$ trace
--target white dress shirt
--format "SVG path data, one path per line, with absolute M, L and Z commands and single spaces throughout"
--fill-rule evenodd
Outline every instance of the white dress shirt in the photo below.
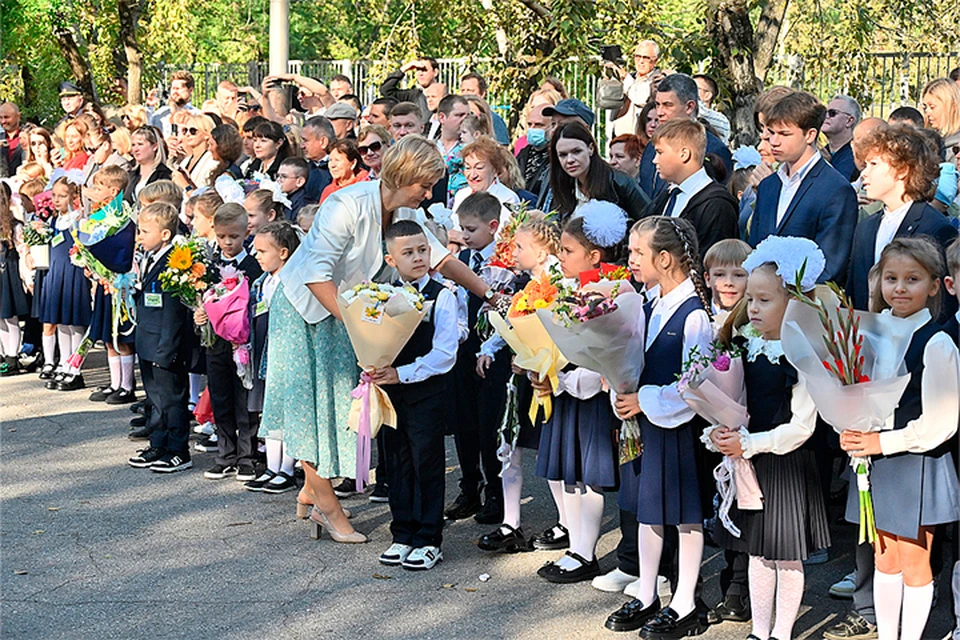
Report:
M 814 152 L 812 157 L 795 171 L 792 175 L 788 175 L 788 163 L 785 162 L 780 165 L 777 174 L 781 181 L 781 186 L 778 203 L 777 214 L 777 226 L 779 226 L 798 191 L 803 180 L 812 167 L 820 160 L 820 153 Z
M 332 281 L 338 288 L 345 283 L 351 285 L 367 280 L 390 282 L 397 279 L 396 270 L 385 265 L 384 258 L 380 181 L 365 181 L 348 186 L 333 193 L 322 204 L 306 237 L 280 272 L 280 279 L 284 286 L 284 293 L 307 323 L 316 324 L 331 315 L 309 289 L 308 284 Z M 393 220 L 413 220 L 422 226 L 431 249 L 430 265 L 434 270 L 449 252 L 426 227 L 427 217 L 421 209 L 399 208 L 394 213 Z
M 894 239 L 896 233 L 913 203 L 913 201 L 909 201 L 902 206 L 892 211 L 888 211 L 884 210 L 880 221 L 875 242 L 875 250 L 874 265 L 878 262 L 883 249 Z
M 678 185 L 671 185 L 680 189 L 676 199 L 675 204 L 671 213 L 671 217 L 679 217 L 689 202 L 692 197 L 701 191 L 713 181 L 707 174 L 704 168 L 701 168 Z
M 458 323 L 461 327 L 460 336 L 460 342 L 465 342 L 475 327 L 469 326 L 469 292 L 463 287 L 458 285 L 456 291 L 456 296 L 458 308 Z M 481 250 L 470 250 L 467 266 L 473 269 L 473 263 L 474 257 L 478 252 L 484 264 L 493 254 L 496 247 L 495 242 L 492 242 Z M 466 328 L 465 332 L 461 329 Z
M 600 374 L 580 366 L 572 370 L 558 373 L 558 388 L 553 391 L 556 396 L 566 393 L 579 400 L 586 400 L 603 391 L 603 380 Z
M 519 196 L 513 191 L 501 183 L 499 179 L 495 179 L 486 192 L 496 197 L 501 203 L 500 226 L 497 233 L 499 239 L 500 230 L 504 229 L 509 222 L 512 216 L 511 211 L 504 205 L 509 204 L 516 204 L 520 202 Z M 458 212 L 460 206 L 465 199 L 474 193 L 473 189 L 469 187 L 464 187 L 455 193 L 452 208 L 454 212 L 451 218 L 454 225 L 454 229 L 461 230 Z
M 666 386 L 645 385 L 639 389 L 638 399 L 641 410 L 654 425 L 664 428 L 676 428 L 689 421 L 694 417 L 695 413 L 680 396 L 676 381 Z M 689 278 L 665 295 L 654 304 L 649 320 L 646 338 L 646 349 L 649 349 L 663 328 L 680 306 L 687 300 L 697 295 L 692 281 Z M 688 315 L 684 324 L 682 340 L 683 361 L 687 360 L 692 349 L 697 346 L 700 353 L 708 353 L 713 337 L 712 327 L 706 311 L 701 309 L 693 312 Z
M 434 328 L 432 348 L 428 353 L 418 357 L 411 363 L 397 367 L 397 372 L 401 383 L 408 384 L 424 381 L 431 377 L 447 373 L 452 369 L 456 361 L 458 345 L 457 314 L 457 301 L 453 293 L 444 287 L 438 294 L 431 311 Z M 430 280 L 430 276 L 426 275 L 412 283 L 419 291 Z

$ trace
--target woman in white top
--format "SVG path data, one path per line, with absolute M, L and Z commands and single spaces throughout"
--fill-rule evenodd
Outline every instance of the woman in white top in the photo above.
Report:
M 455 194 L 453 204 L 455 230 L 459 230 L 459 221 L 456 213 L 462 203 L 468 196 L 480 191 L 488 192 L 496 197 L 503 205 L 520 203 L 520 198 L 516 193 L 501 183 L 498 177 L 505 169 L 498 145 L 493 139 L 486 136 L 480 136 L 476 141 L 463 148 L 464 173 L 468 186 L 461 189 Z M 506 206 L 501 206 L 501 229 L 508 223 L 512 213 Z
M 397 273 L 385 264 L 383 231 L 396 220 L 409 219 L 423 224 L 428 220 L 422 210 L 413 208 L 430 195 L 433 186 L 446 169 L 435 145 L 420 135 L 409 135 L 385 152 L 380 180 L 357 183 L 334 193 L 323 203 L 305 240 L 283 268 L 270 311 L 266 388 L 261 422 L 265 429 L 280 431 L 290 454 L 304 462 L 306 483 L 298 501 L 314 504 L 322 514 L 321 524 L 340 542 L 364 542 L 367 538 L 354 531 L 341 509 L 328 478 L 352 474 L 356 466 L 356 434 L 346 429 L 353 388 L 357 381 L 356 359 L 336 302 L 339 286 L 364 280 L 391 282 Z M 488 287 L 466 265 L 449 254 L 444 246 L 425 228 L 431 248 L 431 267 L 480 296 L 493 297 Z
M 212 174 L 219 164 L 208 149 L 208 142 L 215 124 L 209 116 L 197 114 L 184 114 L 178 125 L 179 139 L 186 156 L 179 164 L 172 180 L 185 189 L 194 189 L 198 187 L 212 186 L 214 178 Z

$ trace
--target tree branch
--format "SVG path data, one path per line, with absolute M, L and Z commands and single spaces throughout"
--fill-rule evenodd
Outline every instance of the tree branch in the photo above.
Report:
M 763 81 L 772 63 L 783 21 L 789 4 L 789 0 L 768 0 L 764 5 L 755 31 L 754 48 L 754 64 L 757 77 Z
M 521 3 L 535 13 L 535 14 L 544 19 L 550 19 L 552 15 L 551 11 L 535 0 L 520 0 Z

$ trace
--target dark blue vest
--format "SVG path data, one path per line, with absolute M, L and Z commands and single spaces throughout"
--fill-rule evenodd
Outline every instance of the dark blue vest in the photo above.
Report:
M 425 355 L 433 349 L 433 341 L 435 329 L 433 321 L 434 308 L 432 304 L 430 311 L 426 314 L 410 339 L 395 359 L 392 366 L 397 367 L 413 363 L 417 358 Z M 402 396 L 409 402 L 414 402 L 445 391 L 446 387 L 445 376 L 434 376 L 423 381 L 407 384 L 388 385 L 384 387 L 392 398 Z M 425 300 L 435 302 L 437 298 L 444 289 L 443 285 L 432 279 L 428 279 L 421 292 Z
M 754 362 L 749 362 L 745 354 L 743 358 L 745 386 L 747 390 L 747 407 L 750 418 L 749 431 L 755 433 L 768 431 L 789 421 L 792 416 L 792 391 L 798 380 L 797 371 L 781 356 L 779 364 L 772 364 L 764 354 L 759 354 Z
M 654 341 L 645 352 L 644 360 L 645 364 L 639 382 L 641 387 L 646 385 L 663 386 L 670 385 L 676 381 L 676 376 L 682 372 L 683 360 L 683 332 L 686 319 L 689 314 L 704 307 L 698 297 L 691 297 L 681 304 L 661 329 Z M 648 329 L 653 306 L 649 301 L 644 307 L 646 324 Z
M 933 336 L 940 331 L 939 326 L 931 320 L 921 327 L 914 333 L 905 356 L 906 367 L 911 376 L 910 381 L 904 391 L 894 415 L 894 429 L 902 429 L 911 421 L 917 419 L 922 413 L 922 378 L 924 369 L 923 360 L 923 355 L 926 345 Z

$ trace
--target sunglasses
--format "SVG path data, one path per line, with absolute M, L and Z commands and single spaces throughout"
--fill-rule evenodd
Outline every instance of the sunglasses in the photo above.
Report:
M 831 118 L 835 117 L 840 114 L 849 116 L 852 114 L 835 109 L 826 109 L 826 116 Z
M 366 155 L 370 153 L 375 153 L 379 152 L 382 148 L 383 144 L 379 141 L 374 141 L 370 145 L 362 146 L 358 146 L 358 150 L 361 155 Z
M 243 104 L 238 107 L 239 111 L 248 112 L 255 111 L 259 111 L 262 107 L 258 104 L 249 105 Z
M 637 59 L 651 61 L 655 60 L 655 57 L 651 56 L 644 55 L 638 54 L 634 54 L 634 59 Z

